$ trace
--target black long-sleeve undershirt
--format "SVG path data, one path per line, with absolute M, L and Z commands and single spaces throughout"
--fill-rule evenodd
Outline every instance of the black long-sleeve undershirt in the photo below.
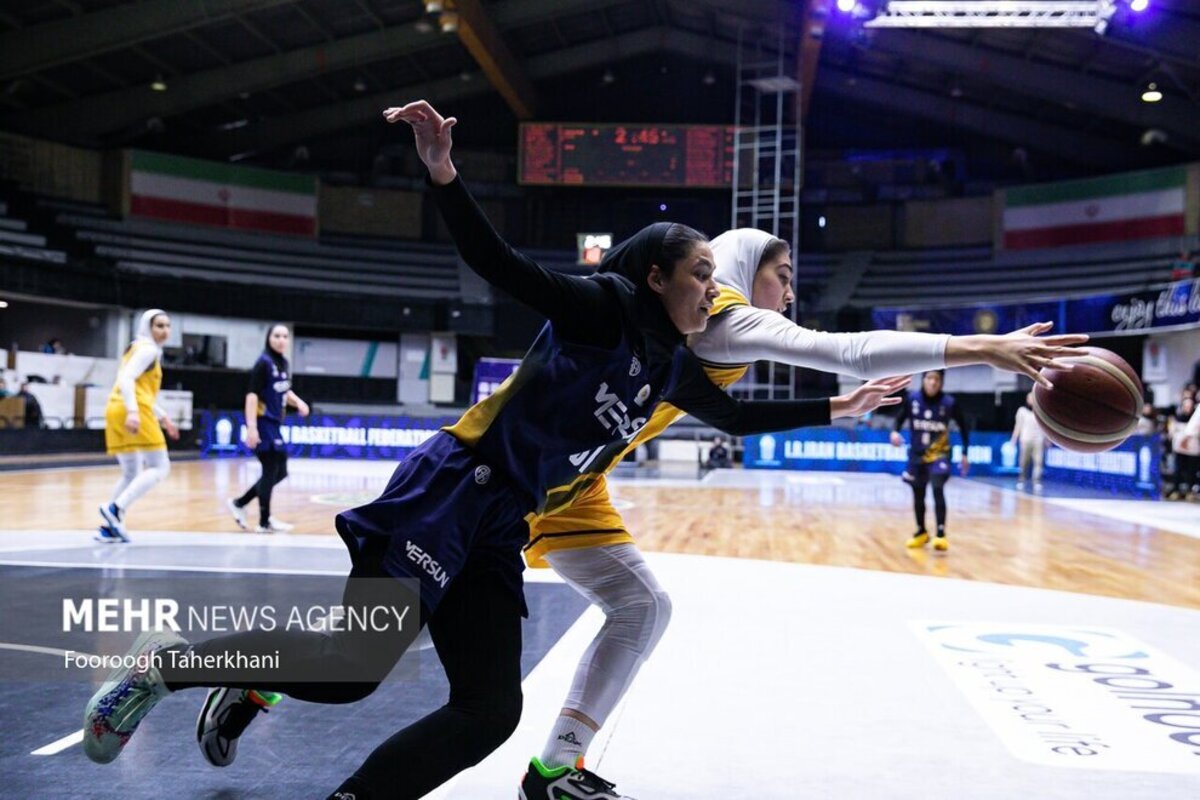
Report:
M 624 333 L 623 307 L 614 295 L 597 281 L 550 271 L 510 246 L 494 229 L 459 177 L 450 183 L 441 186 L 430 183 L 432 194 L 466 265 L 487 281 L 545 316 L 563 339 L 606 349 L 616 347 Z M 830 404 L 828 399 L 791 401 L 736 401 L 710 381 L 698 359 L 686 350 L 681 374 L 665 400 L 705 423 L 731 435 L 743 435 L 830 424 Z

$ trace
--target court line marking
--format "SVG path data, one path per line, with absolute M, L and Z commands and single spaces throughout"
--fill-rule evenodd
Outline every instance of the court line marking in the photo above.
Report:
M 83 743 L 84 733 L 83 728 L 31 752 L 30 755 L 37 756 L 48 756 L 55 755 L 75 745 Z

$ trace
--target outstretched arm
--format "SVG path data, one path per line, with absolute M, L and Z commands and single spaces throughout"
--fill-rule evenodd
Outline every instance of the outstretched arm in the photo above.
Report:
M 1051 329 L 1052 323 L 1037 323 L 1004 336 L 986 335 L 959 336 L 893 331 L 874 331 L 858 333 L 828 333 L 801 327 L 777 312 L 748 306 L 739 306 L 710 321 L 708 330 L 696 336 L 690 346 L 703 360 L 715 363 L 736 364 L 767 360 L 867 379 L 909 372 L 914 373 L 946 367 L 985 364 L 1007 371 L 1024 374 L 1045 385 L 1046 381 L 1037 374 L 1042 367 L 1052 366 L 1055 358 L 1073 355 L 1068 346 L 1086 343 L 1087 335 L 1072 335 L 1038 338 Z
M 424 100 L 387 110 L 383 114 L 389 123 L 406 122 L 413 129 L 419 156 L 428 168 L 432 195 L 465 263 L 485 280 L 547 317 L 564 336 L 574 341 L 606 347 L 615 345 L 621 335 L 619 311 L 615 300 L 604 287 L 594 281 L 548 270 L 510 246 L 492 226 L 459 177 L 450 157 L 452 147 L 451 128 L 458 122 L 454 117 L 444 118 Z
M 845 395 L 814 400 L 782 401 L 737 401 L 713 384 L 697 361 L 690 356 L 684 360 L 679 381 L 665 399 L 677 407 L 715 428 L 731 435 L 747 435 L 829 424 L 832 419 L 865 414 L 879 407 L 899 403 L 901 398 L 887 397 L 910 382 L 909 376 L 872 381 Z

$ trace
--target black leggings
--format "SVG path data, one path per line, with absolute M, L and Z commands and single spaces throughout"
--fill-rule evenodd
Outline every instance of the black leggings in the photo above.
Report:
M 947 509 L 944 488 L 950 476 L 943 474 L 926 477 L 920 476 L 911 482 L 914 499 L 914 510 L 918 531 L 926 531 L 925 521 L 926 507 L 925 499 L 926 487 L 931 485 L 933 490 L 936 522 L 939 530 L 944 528 L 947 516 Z
M 462 771 L 480 762 L 510 736 L 519 722 L 522 705 L 520 656 L 522 603 L 500 574 L 471 569 L 471 562 L 454 580 L 427 625 L 451 687 L 446 705 L 386 739 L 337 790 L 364 800 L 375 798 L 420 798 Z M 163 658 L 162 675 L 170 689 L 221 686 L 279 691 L 297 699 L 321 703 L 347 703 L 363 699 L 373 692 L 405 651 L 415 632 L 397 635 L 270 631 L 257 630 L 210 639 L 190 647 L 193 654 L 202 656 L 232 652 L 269 654 L 280 653 L 280 663 L 290 670 L 308 667 L 323 674 L 349 675 L 345 682 L 282 682 L 268 670 L 257 676 L 240 674 L 239 679 L 223 681 L 218 674 L 169 667 L 170 658 Z M 404 583 L 392 580 L 386 599 L 392 603 L 412 603 L 415 599 Z M 373 587 L 369 599 L 347 582 L 347 603 L 384 600 Z M 374 577 L 382 573 L 355 568 L 350 577 Z M 369 581 L 372 587 L 387 586 L 383 581 Z
M 259 480 L 246 492 L 234 502 L 237 506 L 244 507 L 257 497 L 259 502 L 260 522 L 261 527 L 268 527 L 270 518 L 270 505 L 273 488 L 287 477 L 287 453 L 282 451 L 256 452 L 256 456 L 262 466 L 262 473 Z

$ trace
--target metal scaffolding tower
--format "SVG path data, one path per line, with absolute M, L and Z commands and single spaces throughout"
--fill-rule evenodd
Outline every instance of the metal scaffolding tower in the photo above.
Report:
M 778 41 L 771 47 L 771 36 L 765 32 L 740 30 L 738 40 L 731 215 L 731 228 L 749 227 L 765 231 L 789 243 L 793 253 L 798 252 L 800 221 L 800 191 L 802 176 L 802 133 L 799 84 L 794 76 L 796 65 L 787 60 L 786 24 L 778 25 Z M 735 389 L 735 393 L 791 400 L 795 393 L 795 368 L 771 364 L 766 382 L 756 380 L 754 367 Z M 797 311 L 794 303 L 790 313 L 796 318 Z

